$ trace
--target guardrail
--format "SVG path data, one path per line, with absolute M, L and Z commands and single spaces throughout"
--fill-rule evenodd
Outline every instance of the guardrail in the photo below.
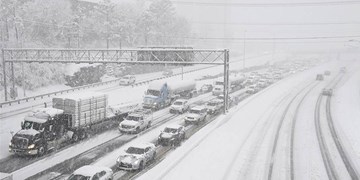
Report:
M 49 93 L 28 97 L 10 101 L 8 101 L 0 103 L 0 108 L 2 108 L 6 105 L 11 106 L 14 104 L 19 104 L 29 102 L 30 100 L 34 100 L 41 99 L 52 96 L 61 95 L 61 94 L 75 92 L 75 91 L 87 89 L 101 86 L 118 82 L 119 80 L 120 82 L 120 78 L 118 79 L 112 80 L 104 82 L 101 82 L 83 86 L 81 86 L 65 90 L 57 91 Z M 214 66 L 210 66 L 210 67 L 201 68 L 199 69 L 191 70 L 181 73 L 177 73 L 170 76 L 164 76 L 152 79 L 141 81 L 134 84 L 132 84 L 132 87 L 145 84 L 155 80 L 158 80 L 170 77 L 177 76 L 183 74 L 185 74 L 213 67 Z

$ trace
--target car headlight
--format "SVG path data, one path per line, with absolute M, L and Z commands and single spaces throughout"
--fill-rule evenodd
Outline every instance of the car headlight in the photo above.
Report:
M 32 144 L 28 146 L 28 149 L 33 149 L 35 146 L 35 144 Z
M 9 146 L 12 146 L 12 143 L 10 141 Z
M 140 164 L 140 160 L 136 160 L 134 163 L 135 165 L 139 165 Z
M 153 105 L 157 105 L 157 102 L 154 102 Z

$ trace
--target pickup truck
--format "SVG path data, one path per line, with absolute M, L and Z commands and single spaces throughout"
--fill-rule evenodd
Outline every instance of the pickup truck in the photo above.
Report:
M 122 133 L 138 133 L 143 130 L 150 127 L 153 119 L 152 113 L 150 109 L 140 109 L 133 112 L 129 113 L 127 117 L 119 124 L 119 131 Z
M 185 124 L 197 124 L 197 125 L 206 120 L 207 112 L 207 108 L 204 106 L 195 106 L 190 109 L 188 113 L 185 117 Z
M 179 112 L 177 113 L 182 113 L 186 112 L 189 109 L 189 105 L 188 100 L 183 99 L 179 99 L 175 101 L 170 107 L 170 113 L 174 113 Z

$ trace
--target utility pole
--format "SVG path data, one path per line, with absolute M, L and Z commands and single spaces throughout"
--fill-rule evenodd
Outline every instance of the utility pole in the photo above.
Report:
M 273 64 L 275 61 L 274 56 L 275 58 L 276 43 L 275 40 L 275 36 L 274 34 L 273 43 L 272 56 L 272 60 Z
M 183 70 L 183 66 L 181 66 L 182 70 L 182 76 L 181 77 L 183 81 L 183 72 L 184 74 Z
M 246 30 L 244 30 L 244 34 L 243 49 L 243 69 L 245 69 L 245 65 L 246 55 Z

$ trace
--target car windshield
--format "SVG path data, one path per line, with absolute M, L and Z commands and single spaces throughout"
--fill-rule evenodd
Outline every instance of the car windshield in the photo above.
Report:
M 41 130 L 43 127 L 41 123 L 38 123 L 29 121 L 25 121 L 24 124 L 24 129 L 28 129 Z
M 130 77 L 126 76 L 124 77 L 122 78 L 124 79 L 130 79 Z
M 189 112 L 191 113 L 198 114 L 200 113 L 200 110 L 191 109 Z
M 217 81 L 216 80 L 215 85 L 223 85 L 223 82 L 219 81 Z
M 175 103 L 174 101 L 174 105 L 182 105 L 184 103 L 180 101 L 176 101 Z
M 90 176 L 86 176 L 77 174 L 73 174 L 67 179 L 70 180 L 90 180 Z
M 164 130 L 164 132 L 169 133 L 176 133 L 177 131 L 177 129 L 169 128 L 167 126 Z
M 146 151 L 144 149 L 135 147 L 129 147 L 126 151 L 126 153 L 131 154 L 142 154 Z
M 155 96 L 160 96 L 160 91 L 156 90 L 151 90 L 150 88 L 147 92 L 147 94 Z
M 211 106 L 216 106 L 218 104 L 214 102 L 210 102 L 206 105 Z
M 128 115 L 126 119 L 129 120 L 135 121 L 139 121 L 140 117 L 139 116 L 135 116 L 129 115 L 129 117 Z

